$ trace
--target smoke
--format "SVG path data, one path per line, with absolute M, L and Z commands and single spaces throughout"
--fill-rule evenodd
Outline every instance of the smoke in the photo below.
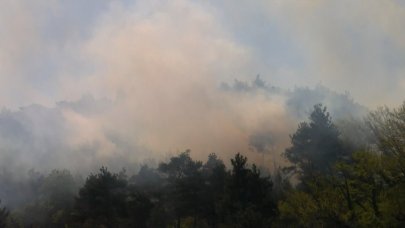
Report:
M 107 100 L 95 100 L 89 95 L 76 102 L 61 102 L 51 108 L 39 105 L 33 105 L 22 108 L 17 111 L 3 110 L 0 114 L 0 157 L 2 170 L 13 171 L 15 175 L 24 176 L 28 170 L 33 168 L 45 172 L 54 169 L 69 169 L 79 172 L 86 173 L 107 164 L 112 168 L 116 170 L 124 167 L 133 168 L 136 161 L 132 153 L 136 151 L 137 157 L 147 156 L 148 150 L 137 147 L 132 143 L 125 141 L 125 137 L 118 136 L 117 132 L 100 123 L 98 119 L 101 113 L 105 113 L 114 108 L 114 104 Z
M 197 112 L 193 111 L 202 103 L 188 104 L 190 109 L 181 110 L 186 114 L 177 120 L 178 110 L 169 110 L 156 116 L 143 116 L 133 112 L 134 120 L 130 121 L 123 110 L 128 104 L 126 98 L 116 100 L 96 99 L 90 95 L 84 96 L 79 100 L 72 102 L 63 101 L 56 103 L 52 108 L 39 105 L 32 105 L 21 108 L 17 111 L 3 110 L 0 114 L 0 159 L 3 172 L 12 170 L 16 175 L 24 176 L 30 168 L 46 172 L 55 169 L 68 169 L 83 173 L 87 173 L 103 165 L 107 166 L 114 170 L 118 170 L 124 167 L 131 172 L 138 168 L 137 164 L 145 162 L 153 158 L 160 160 L 170 153 L 175 153 L 185 148 L 192 148 L 194 157 L 203 160 L 212 152 L 216 152 L 223 158 L 227 159 L 239 151 L 248 154 L 252 160 L 266 166 L 283 163 L 280 155 L 289 144 L 289 134 L 294 131 L 298 122 L 305 120 L 308 115 L 300 116 L 305 110 L 312 110 L 312 103 L 329 103 L 332 116 L 341 119 L 359 118 L 366 112 L 363 107 L 342 95 L 323 88 L 298 88 L 290 92 L 268 85 L 263 80 L 257 87 L 258 77 L 251 82 L 235 81 L 234 86 L 223 83 L 223 87 L 211 90 L 217 98 L 221 98 L 223 103 L 211 102 Z M 270 155 L 264 162 L 260 154 Z M 301 103 L 299 99 L 309 100 Z M 179 100 L 187 103 L 186 98 Z M 121 120 L 118 115 L 126 118 Z M 245 85 L 241 91 L 241 84 Z M 167 129 L 161 128 L 163 124 Z
M 191 148 L 193 157 L 203 160 L 212 152 L 218 153 L 225 161 L 237 152 L 245 152 L 252 161 L 263 161 L 262 153 L 275 155 L 271 159 L 283 162 L 279 155 L 289 143 L 288 135 L 295 130 L 298 122 L 305 119 L 314 104 L 324 103 L 336 119 L 362 116 L 368 110 L 352 100 L 351 96 L 333 91 L 349 91 L 355 99 L 369 106 L 385 103 L 390 104 L 403 100 L 405 85 L 403 78 L 404 43 L 403 6 L 395 1 L 388 1 L 385 5 L 374 0 L 365 6 L 350 2 L 301 2 L 259 1 L 255 3 L 174 0 L 130 1 L 71 1 L 67 2 L 7 0 L 0 2 L 0 103 L 5 109 L 0 115 L 0 159 L 2 167 L 13 169 L 41 169 L 65 168 L 86 172 L 105 164 L 115 169 L 144 161 L 150 158 L 161 159 L 170 154 Z M 252 80 L 250 76 L 257 73 L 263 75 Z M 322 86 L 311 87 L 321 82 Z
M 265 4 L 268 13 L 278 19 L 278 23 L 283 25 L 282 29 L 305 54 L 305 66 L 304 73 L 306 82 L 312 81 L 314 83 L 320 82 L 339 91 L 350 91 L 357 100 L 373 107 L 387 104 L 396 106 L 404 100 L 403 76 L 405 72 L 402 64 L 405 59 L 405 44 L 404 40 L 405 34 L 404 24 L 405 18 L 405 7 L 402 1 L 367 1 L 367 3 L 359 1 L 345 1 L 311 1 L 289 2 L 273 1 Z

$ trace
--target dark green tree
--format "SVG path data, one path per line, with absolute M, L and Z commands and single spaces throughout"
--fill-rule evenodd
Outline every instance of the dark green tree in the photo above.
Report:
M 168 163 L 161 163 L 159 166 L 159 170 L 167 176 L 168 183 L 167 190 L 168 188 L 167 196 L 171 211 L 173 211 L 176 219 L 176 226 L 181 228 L 181 218 L 193 217 L 194 223 L 196 225 L 198 219 L 201 215 L 203 210 L 203 204 L 202 197 L 204 181 L 201 173 L 202 167 L 202 162 L 192 160 L 189 149 L 176 157 L 172 157 Z
M 125 218 L 126 216 L 127 181 L 125 178 L 124 173 L 116 174 L 109 172 L 106 167 L 102 167 L 99 173 L 90 175 L 87 179 L 83 187 L 79 191 L 79 195 L 76 199 L 75 206 L 75 217 L 83 224 L 95 227 L 99 226 L 116 227 L 120 218 Z
M 314 106 L 314 109 L 309 118 L 309 123 L 305 122 L 300 123 L 296 132 L 291 137 L 292 146 L 286 150 L 284 154 L 293 165 L 294 170 L 298 173 L 301 180 L 304 180 L 311 177 L 315 177 L 320 174 L 330 172 L 333 164 L 346 155 L 341 141 L 339 138 L 339 131 L 333 123 L 330 115 L 327 111 L 327 109 L 320 104 Z
M 126 227 L 135 227 L 144 228 L 148 227 L 148 221 L 150 217 L 152 210 L 154 206 L 151 201 L 146 194 L 140 191 L 134 186 L 129 186 L 129 190 L 128 195 L 126 198 L 126 209 L 128 218 L 127 220 Z
M 208 156 L 208 160 L 203 166 L 203 173 L 204 181 L 202 198 L 203 198 L 202 202 L 204 203 L 203 210 L 203 215 L 206 219 L 208 224 L 212 227 L 216 227 L 223 219 L 220 215 L 220 209 L 219 207 L 224 194 L 226 181 L 228 177 L 228 172 L 227 174 L 226 168 L 222 160 L 218 158 L 216 154 L 213 153 Z
M 129 183 L 135 185 L 139 189 L 143 191 L 147 192 L 151 194 L 157 193 L 162 186 L 163 180 L 163 179 L 157 170 L 150 167 L 146 165 L 142 165 L 138 173 L 130 178 Z
M 272 197 L 272 182 L 270 177 L 263 177 L 259 169 L 253 164 L 250 169 L 247 163 L 247 157 L 237 153 L 233 159 L 231 159 L 232 169 L 226 184 L 226 190 L 224 194 L 223 203 L 221 207 L 226 219 L 224 223 L 231 227 L 269 227 L 272 219 L 276 216 L 276 205 Z
M 9 216 L 9 210 L 5 207 L 1 207 L 0 210 L 0 228 L 5 228 L 7 224 L 7 220 Z M 1 204 L 1 199 L 0 202 Z

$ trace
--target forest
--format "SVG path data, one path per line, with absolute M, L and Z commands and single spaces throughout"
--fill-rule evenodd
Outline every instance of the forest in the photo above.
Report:
M 400 107 L 391 109 L 384 107 L 371 112 L 361 121 L 353 121 L 349 123 L 355 131 L 349 135 L 335 125 L 326 107 L 321 104 L 315 105 L 307 120 L 299 124 L 295 132 L 290 135 L 291 145 L 282 153 L 289 165 L 270 172 L 252 163 L 241 153 L 236 153 L 229 164 L 215 154 L 210 154 L 205 162 L 192 159 L 192 151 L 187 150 L 154 167 L 143 165 L 136 175 L 128 175 L 125 169 L 116 173 L 109 171 L 108 167 L 101 167 L 98 172 L 92 173 L 85 178 L 72 175 L 69 170 L 54 170 L 47 175 L 31 170 L 26 180 L 14 179 L 6 172 L 2 172 L 0 179 L 1 185 L 11 194 L 21 195 L 20 199 L 15 199 L 11 207 L 1 206 L 0 215 L 0 227 L 171 227 L 175 228 L 186 227 L 224 227 L 256 228 L 267 227 L 400 227 L 405 224 L 405 101 Z
M 405 0 L 268 0 L 246 1 L 220 0 L 0 0 L 0 228 L 207 228 L 362 227 L 405 227 Z

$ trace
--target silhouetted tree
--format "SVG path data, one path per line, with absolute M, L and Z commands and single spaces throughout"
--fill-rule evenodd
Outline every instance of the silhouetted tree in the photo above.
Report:
M 231 174 L 227 182 L 223 201 L 222 210 L 226 215 L 226 219 L 225 223 L 229 226 L 234 227 L 266 227 L 270 226 L 272 220 L 276 214 L 276 205 L 272 197 L 272 183 L 270 177 L 262 177 L 259 169 L 253 164 L 250 169 L 247 164 L 247 157 L 244 156 L 238 153 L 231 161 L 232 167 Z
M 123 174 L 114 174 L 110 172 L 104 167 L 102 167 L 99 173 L 90 175 L 87 179 L 83 187 L 79 191 L 79 195 L 76 199 L 75 208 L 75 214 L 79 220 L 84 224 L 88 224 L 91 226 L 98 226 L 103 225 L 109 227 L 115 227 L 119 218 L 126 217 L 126 206 L 127 182 Z
M 146 165 L 142 165 L 138 173 L 130 178 L 129 183 L 133 184 L 143 191 L 150 193 L 155 193 L 161 188 L 164 181 L 156 169 L 151 168 Z
M 1 207 L 0 210 L 0 228 L 5 228 L 7 224 L 7 220 L 9 216 L 9 210 L 5 207 Z M 0 203 L 1 205 L 1 201 L 0 199 Z
M 168 187 L 169 191 L 168 194 L 170 206 L 174 213 L 177 221 L 176 226 L 181 228 L 181 219 L 188 216 L 193 217 L 195 224 L 197 221 L 198 217 L 201 213 L 202 209 L 202 187 L 204 183 L 201 173 L 202 162 L 198 161 L 193 161 L 190 156 L 190 151 L 188 150 L 175 157 L 172 157 L 168 163 L 161 163 L 158 169 L 168 177 Z
M 153 207 L 154 206 L 150 200 L 147 196 L 147 195 L 142 192 L 138 191 L 136 187 L 132 186 L 130 186 L 128 195 L 126 198 L 126 208 L 128 219 L 127 227 L 135 227 L 144 228 L 148 227 L 148 221 L 150 217 L 151 211 Z
M 291 137 L 292 146 L 286 149 L 284 154 L 290 162 L 294 164 L 295 171 L 299 173 L 301 180 L 305 180 L 306 178 L 313 177 L 319 174 L 331 171 L 331 167 L 334 163 L 345 155 L 342 144 L 339 138 L 339 131 L 332 122 L 330 115 L 325 108 L 320 104 L 314 106 L 314 109 L 309 118 L 310 122 L 309 123 L 305 122 L 300 123 L 296 132 Z
M 223 197 L 225 191 L 225 187 L 226 181 L 228 177 L 228 173 L 226 172 L 226 168 L 222 160 L 218 158 L 216 154 L 209 154 L 207 162 L 203 166 L 203 174 L 204 180 L 202 199 L 203 204 L 204 202 L 203 212 L 204 216 L 207 220 L 208 224 L 212 227 L 216 227 L 221 219 L 219 206 Z

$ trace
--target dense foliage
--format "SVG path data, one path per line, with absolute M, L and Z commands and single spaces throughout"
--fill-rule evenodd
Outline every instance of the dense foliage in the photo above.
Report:
M 193 160 L 188 150 L 163 162 L 156 169 L 144 165 L 136 175 L 128 176 L 125 170 L 115 174 L 103 166 L 97 173 L 90 174 L 84 181 L 65 170 L 55 170 L 45 176 L 32 170 L 28 179 L 19 182 L 11 179 L 6 175 L 1 176 L 1 184 L 11 191 L 21 191 L 25 198 L 14 203 L 14 208 L 0 207 L 0 227 L 192 227 L 256 227 L 400 227 L 405 226 L 405 103 L 397 109 L 382 108 L 370 114 L 366 121 L 357 123 L 364 130 L 348 139 L 348 135 L 343 135 L 339 129 L 333 122 L 325 107 L 316 105 L 307 122 L 300 123 L 297 130 L 291 137 L 291 146 L 285 150 L 284 156 L 289 160 L 291 166 L 278 170 L 271 176 L 265 176 L 256 165 L 248 163 L 248 158 L 239 153 L 231 159 L 229 169 L 216 154 L 210 154 L 206 162 Z M 363 140 L 367 131 L 374 136 L 371 140 Z
M 323 171 L 301 180 L 300 185 L 288 193 L 284 200 L 279 201 L 280 223 L 296 226 L 309 227 L 401 227 L 405 225 L 405 162 L 405 102 L 400 108 L 392 110 L 384 108 L 370 114 L 366 123 L 375 136 L 375 142 L 368 145 L 364 145 L 362 149 L 354 151 L 345 151 L 346 157 L 328 157 L 324 164 L 329 164 L 331 168 L 328 172 Z M 332 150 L 320 146 L 316 148 L 322 150 L 318 153 L 329 154 Z M 319 162 L 307 156 L 304 160 L 307 164 Z M 302 146 L 301 142 L 292 140 L 293 147 Z M 294 164 L 300 164 L 300 159 L 289 160 Z M 321 119 L 328 116 L 325 111 Z M 304 171 L 298 175 L 309 175 Z M 290 147 L 285 153 L 289 156 Z M 299 130 L 293 138 L 300 134 Z M 333 163 L 328 159 L 334 158 Z M 316 106 L 314 112 L 318 111 Z

